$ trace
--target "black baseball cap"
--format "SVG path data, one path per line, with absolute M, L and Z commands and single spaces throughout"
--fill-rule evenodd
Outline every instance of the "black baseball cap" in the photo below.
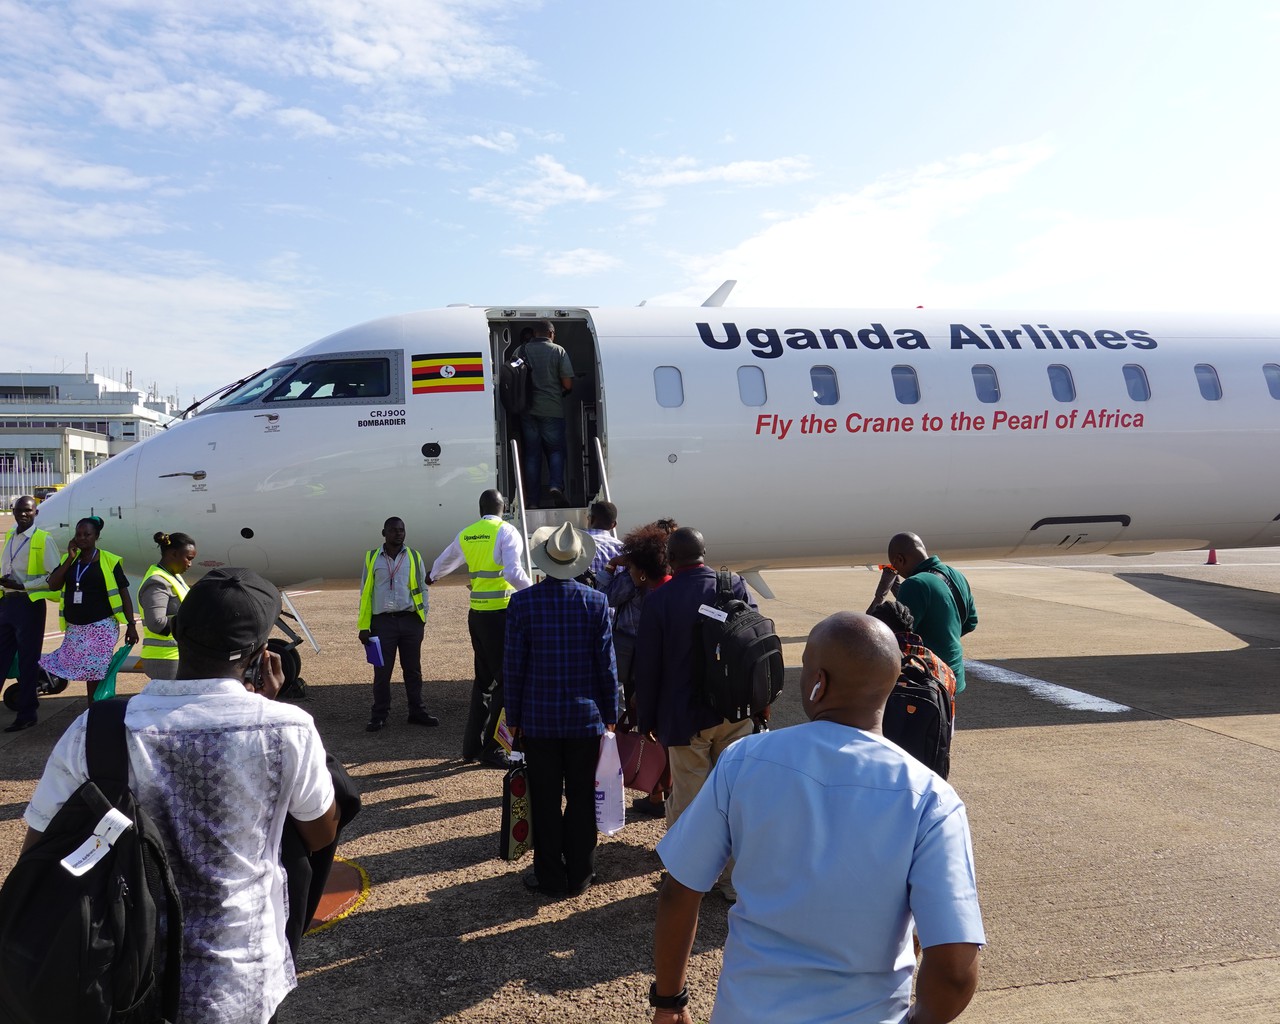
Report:
M 249 656 L 265 642 L 280 614 L 282 603 L 279 589 L 251 569 L 225 567 L 212 570 L 193 585 L 179 607 L 173 630 L 181 654 L 184 650 L 228 661 L 235 661 Z

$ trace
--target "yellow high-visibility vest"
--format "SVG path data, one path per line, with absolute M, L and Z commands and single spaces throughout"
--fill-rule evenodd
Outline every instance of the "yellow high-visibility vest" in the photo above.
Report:
M 510 596 L 516 590 L 502 575 L 503 566 L 495 560 L 495 544 L 498 532 L 502 525 L 501 521 L 482 519 L 464 529 L 459 536 L 459 544 L 468 566 L 471 591 L 471 609 L 479 611 L 504 610 L 508 605 Z
M 154 632 L 147 627 L 144 618 L 142 632 L 142 646 L 139 653 L 139 658 L 147 660 L 178 660 L 177 642 L 171 634 L 162 634 Z M 153 576 L 161 576 L 171 593 L 181 601 L 191 588 L 182 577 L 173 575 L 164 570 L 158 565 L 151 565 L 143 579 L 142 585 Z
M 103 575 L 108 599 L 112 615 L 119 623 L 128 625 L 123 607 L 123 603 L 115 577 L 114 568 L 122 562 L 121 557 L 99 548 L 98 553 L 99 568 Z M 65 611 L 65 580 L 64 587 L 58 592 L 60 629 L 66 630 Z
M 46 543 L 51 536 L 45 531 L 31 526 L 26 575 L 30 579 L 47 575 L 44 566 Z M 43 600 L 57 600 L 59 596 L 57 591 L 46 589 L 25 591 L 26 596 L 32 601 Z M 5 546 L 16 533 L 16 527 L 10 529 L 5 536 Z
M 365 560 L 365 571 L 358 616 L 357 630 L 366 630 L 370 628 L 372 615 L 372 598 L 374 582 L 374 566 L 381 548 L 376 548 L 367 552 Z M 419 618 L 425 622 L 426 610 L 420 580 L 425 579 L 426 574 L 425 565 L 421 554 L 413 549 L 403 548 L 409 554 L 409 589 L 414 608 Z

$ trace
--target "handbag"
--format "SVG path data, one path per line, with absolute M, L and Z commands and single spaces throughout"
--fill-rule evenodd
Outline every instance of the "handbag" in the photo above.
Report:
M 523 753 L 513 751 L 510 755 L 511 766 L 504 776 L 502 794 L 501 829 L 499 839 L 499 858 L 511 862 L 516 861 L 532 848 L 532 820 L 527 771 Z
M 667 755 L 665 747 L 659 741 L 650 739 L 647 735 L 636 732 L 617 733 L 618 752 L 621 760 L 624 785 L 630 789 L 651 793 L 656 788 L 667 767 Z

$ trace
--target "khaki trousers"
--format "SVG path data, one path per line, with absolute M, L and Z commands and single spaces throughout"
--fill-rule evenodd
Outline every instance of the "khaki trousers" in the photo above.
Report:
M 687 746 L 672 746 L 667 749 L 672 779 L 672 791 L 666 802 L 666 821 L 669 829 L 698 794 L 722 752 L 733 742 L 753 733 L 754 723 L 750 717 L 740 722 L 732 723 L 726 721 L 695 734 Z

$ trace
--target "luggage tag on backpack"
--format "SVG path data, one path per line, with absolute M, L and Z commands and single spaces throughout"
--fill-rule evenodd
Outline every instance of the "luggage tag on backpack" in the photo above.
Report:
M 61 865 L 75 877 L 82 876 L 107 855 L 114 844 L 124 832 L 133 827 L 133 822 L 116 808 L 111 808 L 103 817 L 95 827 L 94 833 L 81 846 L 61 860 Z
M 721 622 L 727 621 L 728 613 L 707 604 L 703 604 L 698 608 L 698 613 Z

